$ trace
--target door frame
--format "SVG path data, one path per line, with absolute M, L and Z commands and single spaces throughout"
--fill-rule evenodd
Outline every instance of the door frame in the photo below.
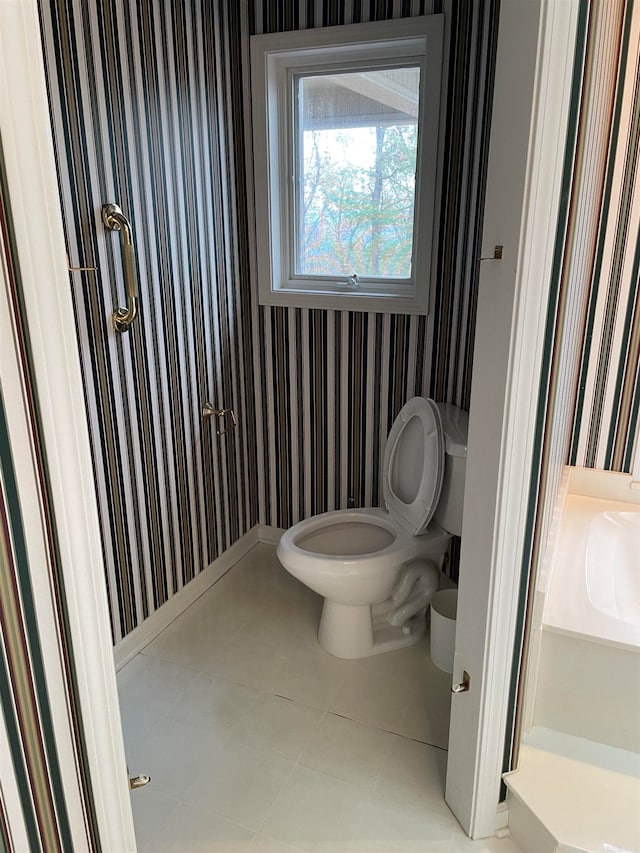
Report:
M 466 832 L 474 839 L 491 835 L 505 819 L 497 814 L 506 741 L 511 723 L 509 699 L 525 626 L 518 617 L 520 598 L 526 591 L 524 535 L 528 513 L 535 510 L 535 495 L 531 494 L 534 470 L 534 434 L 539 411 L 539 396 L 548 308 L 574 71 L 574 59 L 580 0 L 501 0 L 495 83 L 481 258 L 492 258 L 495 245 L 505 246 L 502 259 L 481 262 L 471 397 L 453 685 L 462 682 L 464 670 L 470 674 L 470 691 L 453 695 L 445 798 Z
M 460 591 L 460 624 L 473 625 L 472 639 L 481 656 L 480 670 L 472 673 L 472 692 L 453 697 L 447 799 L 466 831 L 475 839 L 495 832 L 513 652 L 521 629 L 516 623 L 521 555 L 532 454 L 532 435 L 541 362 L 541 331 L 546 317 L 548 285 L 564 149 L 578 0 L 501 0 L 497 68 L 515 96 L 528 98 L 534 109 L 519 117 L 526 125 L 524 147 L 511 153 L 524 164 L 519 184 L 511 186 L 503 177 L 513 128 L 507 93 L 496 87 L 482 255 L 491 255 L 495 244 L 505 245 L 505 259 L 482 265 L 478 311 L 490 314 L 497 287 L 508 291 L 510 320 L 502 330 L 506 356 L 499 365 L 482 356 L 483 346 L 493 346 L 491 327 L 479 325 L 475 344 L 481 360 L 474 368 L 475 397 L 495 396 L 499 403 L 490 411 L 471 402 L 469 448 L 495 446 L 494 456 L 468 468 Z M 7 158 L 7 173 L 16 221 L 18 258 L 24 277 L 26 318 L 31 335 L 44 441 L 48 459 L 70 615 L 70 622 L 99 830 L 104 849 L 135 850 L 113 658 L 88 431 L 64 241 L 36 0 L 0 1 L 0 50 L 4 79 L 0 84 L 0 128 Z M 488 554 L 481 581 L 487 608 L 480 625 L 464 618 L 477 602 L 476 589 L 466 581 L 479 552 Z M 473 742 L 458 737 L 465 715 L 457 712 L 473 696 Z M 519 37 L 527 40 L 536 58 L 533 67 L 521 68 L 519 51 L 509 49 Z M 461 629 L 452 681 L 461 681 L 468 641 Z M 470 795 L 457 798 L 458 774 L 471 779 Z M 541 26 L 528 31 L 517 18 L 526 20 L 534 7 Z M 487 463 L 492 470 L 490 495 L 486 483 Z M 478 524 L 490 508 L 490 524 Z M 499 203 L 500 194 L 509 196 L 509 206 Z
M 0 125 L 24 301 L 24 311 L 32 352 L 40 418 L 52 493 L 80 703 L 99 836 L 104 850 L 132 851 L 136 849 L 116 681 L 91 454 L 63 228 L 50 121 L 37 4 L 36 0 L 0 1 Z M 14 453 L 20 450 L 22 436 L 13 435 Z

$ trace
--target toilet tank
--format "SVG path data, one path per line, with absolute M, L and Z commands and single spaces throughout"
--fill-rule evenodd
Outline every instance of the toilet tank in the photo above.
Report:
M 462 518 L 466 463 L 468 428 L 468 413 L 449 403 L 437 403 L 442 419 L 445 447 L 445 468 L 441 496 L 434 517 L 436 523 L 453 535 L 460 536 L 462 531 Z

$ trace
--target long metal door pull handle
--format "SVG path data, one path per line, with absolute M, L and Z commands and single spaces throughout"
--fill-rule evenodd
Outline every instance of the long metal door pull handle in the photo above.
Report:
M 138 298 L 135 267 L 135 260 L 132 229 L 129 221 L 117 204 L 109 203 L 102 206 L 102 219 L 105 226 L 110 230 L 122 232 L 123 264 L 127 303 L 126 308 L 119 307 L 113 312 L 112 317 L 113 326 L 116 331 L 121 333 L 127 331 L 137 316 L 137 304 Z

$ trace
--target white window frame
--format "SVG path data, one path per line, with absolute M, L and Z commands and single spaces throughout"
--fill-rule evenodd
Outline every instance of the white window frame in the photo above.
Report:
M 438 198 L 438 143 L 439 137 L 444 17 L 440 14 L 405 19 L 255 36 L 251 37 L 251 73 L 257 274 L 259 302 L 264 305 L 419 314 L 428 314 L 436 244 L 434 227 Z M 293 153 L 295 149 L 293 90 L 294 80 L 299 74 L 343 72 L 399 66 L 404 63 L 421 67 L 412 262 L 409 279 L 360 278 L 356 289 L 343 277 L 297 275 L 294 266 L 295 245 Z

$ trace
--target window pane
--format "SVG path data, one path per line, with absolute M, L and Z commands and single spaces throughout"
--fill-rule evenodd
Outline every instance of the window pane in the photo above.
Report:
M 351 276 L 382 278 L 409 278 L 411 274 L 420 73 L 418 66 L 389 69 L 297 77 L 296 234 L 295 261 L 297 275 Z

